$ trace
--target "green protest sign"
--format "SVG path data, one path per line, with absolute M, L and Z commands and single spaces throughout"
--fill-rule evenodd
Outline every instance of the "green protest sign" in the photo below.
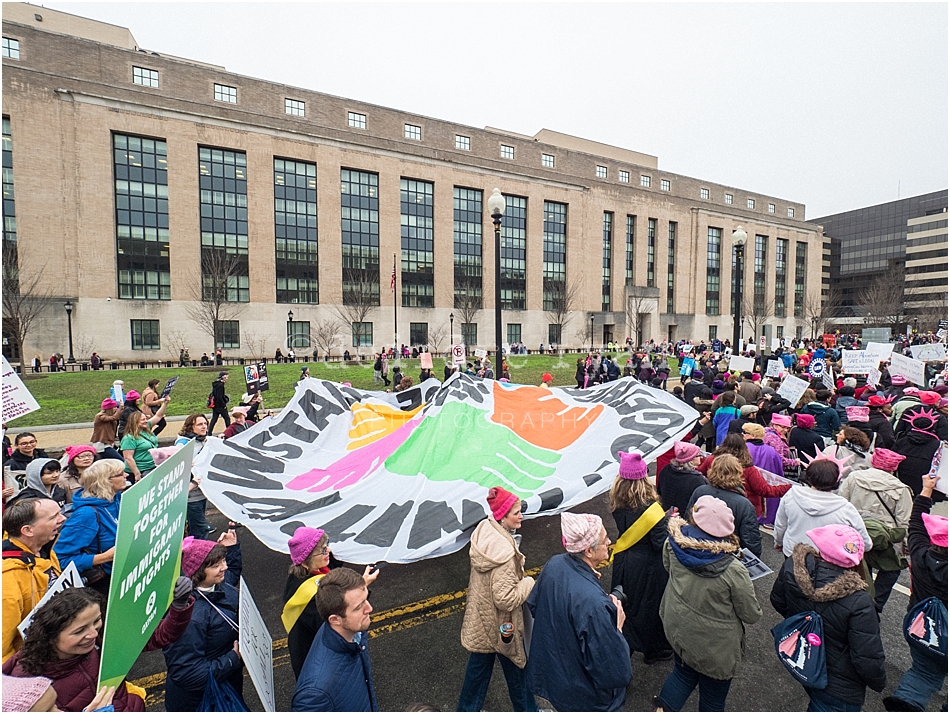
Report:
M 174 585 L 180 571 L 180 559 L 187 504 L 188 486 L 194 452 L 193 440 L 122 495 L 117 531 L 116 546 L 104 632 L 99 676 L 100 686 L 118 686 L 133 665 L 170 604 Z

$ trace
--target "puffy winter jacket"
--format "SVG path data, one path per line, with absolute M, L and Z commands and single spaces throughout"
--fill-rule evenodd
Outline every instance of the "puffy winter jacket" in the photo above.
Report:
M 874 441 L 874 448 L 881 448 L 892 449 L 895 441 L 895 437 L 892 425 L 886 415 L 878 409 L 871 408 L 869 412 L 869 418 L 867 425 L 872 434 L 876 434 L 876 438 Z
M 851 503 L 862 517 L 872 518 L 890 527 L 907 528 L 912 506 L 912 495 L 909 488 L 890 473 L 874 468 L 869 468 L 852 472 L 841 481 L 837 493 Z
M 64 524 L 54 547 L 55 552 L 64 568 L 74 561 L 80 574 L 93 567 L 94 554 L 103 553 L 115 545 L 117 525 L 122 494 L 118 492 L 112 501 L 86 495 L 82 489 L 74 493 L 72 515 Z M 106 573 L 111 573 L 112 562 L 101 564 Z
M 663 563 L 670 576 L 660 607 L 665 633 L 674 650 L 687 665 L 707 676 L 722 680 L 736 677 L 745 647 L 745 625 L 757 622 L 762 615 L 748 571 L 735 556 L 740 547 L 735 538 L 715 539 L 678 517 L 669 519 L 669 538 L 663 550 Z
M 808 486 L 795 485 L 783 496 L 776 514 L 774 529 L 774 539 L 776 546 L 781 545 L 785 556 L 791 556 L 794 546 L 799 543 L 812 544 L 806 535 L 807 531 L 827 525 L 838 524 L 851 526 L 861 534 L 867 550 L 872 547 L 872 543 L 860 514 L 850 502 L 835 493 L 819 491 Z
M 807 611 L 816 611 L 822 617 L 826 655 L 828 685 L 823 691 L 831 696 L 851 704 L 863 705 L 867 687 L 881 692 L 886 684 L 885 657 L 875 605 L 866 589 L 867 584 L 859 574 L 824 561 L 813 547 L 800 542 L 783 566 L 773 585 L 770 598 L 773 607 L 784 617 Z
M 55 555 L 49 552 L 49 545 L 38 554 L 33 554 L 28 548 L 15 538 L 10 538 L 2 542 L 2 579 L 3 585 L 2 626 L 2 660 L 6 661 L 13 653 L 21 648 L 23 643 L 18 631 L 17 627 L 32 610 L 46 593 L 51 579 L 57 578 L 61 572 L 59 563 Z
M 738 537 L 741 546 L 747 548 L 757 556 L 761 556 L 761 535 L 756 508 L 746 494 L 745 489 L 745 480 L 741 474 L 733 481 L 720 483 L 716 485 L 708 484 L 697 487 L 690 498 L 686 510 L 680 513 L 685 517 L 690 513 L 697 500 L 704 495 L 711 495 L 725 502 L 734 514 L 735 533 Z M 700 464 L 699 471 L 705 475 L 708 471 L 715 456 L 709 456 Z
M 948 594 L 947 553 L 945 549 L 941 552 L 931 547 L 930 539 L 922 519 L 922 513 L 929 513 L 933 505 L 932 499 L 919 494 L 914 501 L 908 528 L 908 546 L 910 553 L 912 580 L 912 589 L 908 604 L 908 610 L 921 601 L 933 596 L 938 597 L 946 607 Z
M 814 401 L 806 405 L 801 409 L 801 413 L 805 414 L 809 414 L 815 417 L 815 422 L 814 431 L 821 436 L 827 438 L 831 438 L 841 428 L 841 422 L 835 408 L 822 402 Z
M 348 642 L 327 623 L 323 623 L 319 631 L 299 677 L 292 699 L 291 710 L 297 712 L 316 712 L 320 711 L 349 712 L 379 711 L 373 683 L 371 663 L 368 648 L 368 632 L 359 632 L 354 642 Z
M 524 558 L 511 535 L 493 518 L 487 518 L 478 525 L 472 535 L 470 549 L 471 571 L 466 605 L 461 632 L 462 646 L 470 652 L 503 654 L 520 668 L 524 668 L 527 659 L 523 639 L 524 627 L 522 605 L 527 599 L 534 585 L 534 578 L 524 576 Z M 514 636 L 507 645 L 501 640 L 499 626 L 506 621 L 513 624 Z

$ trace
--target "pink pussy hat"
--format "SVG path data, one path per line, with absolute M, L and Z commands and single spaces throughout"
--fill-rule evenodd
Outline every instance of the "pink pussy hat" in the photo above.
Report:
M 217 543 L 213 541 L 197 539 L 192 536 L 189 536 L 183 540 L 182 549 L 182 560 L 181 567 L 183 574 L 190 578 L 194 576 L 201 567 L 211 550 Z
M 296 529 L 293 536 L 288 542 L 291 559 L 294 565 L 300 565 L 307 560 L 325 534 L 325 530 L 302 526 Z
M 603 525 L 602 520 L 599 516 L 592 514 L 576 514 L 564 511 L 561 516 L 562 544 L 569 553 L 580 553 L 597 542 Z
M 493 487 L 488 490 L 487 501 L 491 510 L 494 520 L 500 521 L 507 516 L 519 499 L 516 495 L 501 487 Z
M 947 547 L 948 543 L 948 519 L 942 516 L 923 513 L 922 518 L 929 537 L 932 544 L 938 546 Z
M 791 420 L 789 416 L 775 413 L 772 413 L 770 424 L 790 428 L 791 426 Z
M 895 471 L 901 462 L 905 460 L 906 456 L 887 449 L 879 447 L 872 452 L 871 459 L 872 467 L 878 469 L 889 472 Z
M 705 495 L 696 500 L 692 510 L 692 519 L 696 526 L 704 532 L 714 537 L 723 538 L 734 533 L 734 514 L 725 502 L 710 495 Z
M 700 455 L 701 451 L 699 447 L 688 442 L 676 441 L 678 442 L 674 442 L 674 459 L 679 462 L 682 463 L 688 462 Z
M 865 549 L 863 538 L 855 529 L 845 525 L 833 524 L 807 531 L 806 534 L 815 545 L 822 559 L 843 568 L 851 568 L 860 563 Z
M 618 453 L 620 459 L 619 476 L 624 479 L 629 480 L 638 480 L 647 477 L 647 465 L 643 460 L 642 455 L 636 452 L 627 453 L 622 451 Z

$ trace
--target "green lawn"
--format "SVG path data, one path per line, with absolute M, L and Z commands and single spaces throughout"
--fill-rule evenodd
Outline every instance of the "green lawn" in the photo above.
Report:
M 135 389 L 141 393 L 151 378 L 161 379 L 163 385 L 173 375 L 182 375 L 172 393 L 172 400 L 168 408 L 168 415 L 185 415 L 195 411 L 206 411 L 206 400 L 219 367 L 107 371 L 25 375 L 25 384 L 43 408 L 9 423 L 11 427 L 17 429 L 42 425 L 92 422 L 102 400 L 107 397 L 114 380 L 121 379 L 125 382 L 125 390 Z M 547 371 L 552 373 L 554 386 L 573 386 L 576 360 L 584 355 L 573 354 L 560 357 L 543 355 L 513 356 L 509 359 L 513 383 L 540 385 L 542 374 Z M 368 360 L 361 365 L 347 366 L 337 363 L 310 363 L 311 377 L 338 382 L 349 382 L 356 388 L 374 390 L 372 362 Z M 300 371 L 299 364 L 268 364 L 269 391 L 265 393 L 265 407 L 282 408 L 292 396 Z M 245 390 L 242 367 L 232 366 L 227 369 L 231 375 L 227 387 L 227 392 L 235 402 Z M 417 381 L 419 373 L 419 359 L 391 361 L 389 366 L 400 366 L 403 372 Z M 445 359 L 434 358 L 434 372 L 441 380 Z

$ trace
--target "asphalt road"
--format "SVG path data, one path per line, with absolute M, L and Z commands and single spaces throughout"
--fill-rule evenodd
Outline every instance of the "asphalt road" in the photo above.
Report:
M 370 597 L 374 609 L 370 648 L 379 705 L 386 711 L 402 711 L 415 702 L 425 702 L 445 711 L 455 710 L 468 657 L 459 640 L 469 569 L 468 553 L 467 548 L 453 555 L 409 565 L 390 565 L 383 568 Z M 802 688 L 787 674 L 775 655 L 770 629 L 782 619 L 771 607 L 768 598 L 774 574 L 755 580 L 755 589 L 765 616 L 747 631 L 748 649 L 739 675 L 734 681 L 726 704 L 730 711 L 803 711 L 808 702 Z M 294 687 L 280 616 L 289 557 L 266 548 L 245 529 L 240 534 L 244 558 L 244 577 L 275 640 L 275 681 L 277 711 L 288 711 Z M 864 711 L 883 711 L 882 696 L 891 693 L 910 664 L 910 656 L 900 630 L 908 596 L 895 588 L 881 621 L 889 683 L 882 694 L 869 691 Z M 527 569 L 537 568 L 561 550 L 559 518 L 550 516 L 525 521 L 521 530 Z M 645 667 L 639 654 L 633 656 L 634 678 L 629 686 L 624 711 L 651 711 L 651 697 L 658 693 L 672 666 L 671 661 Z M 148 711 L 163 711 L 164 662 L 160 651 L 141 655 L 128 678 L 148 688 Z M 500 666 L 496 666 L 485 704 L 485 711 L 511 711 L 511 707 Z M 603 495 L 573 510 L 601 514 L 613 541 L 618 536 Z M 764 561 L 777 572 L 783 556 L 772 549 L 771 535 L 763 536 Z M 263 709 L 247 675 L 243 692 L 252 711 Z M 947 684 L 931 701 L 928 711 L 947 711 Z M 684 709 L 696 711 L 699 699 L 695 692 Z M 224 519 L 209 512 L 212 526 L 225 527 Z M 909 584 L 906 571 L 898 584 L 906 589 Z M 609 583 L 609 570 L 604 571 L 603 583 Z

